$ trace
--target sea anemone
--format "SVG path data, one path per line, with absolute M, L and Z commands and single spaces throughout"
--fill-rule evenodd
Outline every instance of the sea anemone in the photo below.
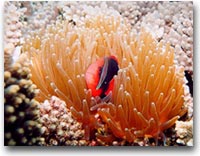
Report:
M 174 50 L 168 45 L 163 45 L 163 42 L 157 43 L 149 33 L 142 32 L 137 40 L 128 43 L 124 42 L 123 47 L 125 47 L 123 51 L 127 56 L 122 59 L 123 64 L 121 66 L 122 69 L 118 72 L 118 76 L 115 76 L 115 81 L 112 100 L 110 104 L 99 104 L 95 106 L 103 120 L 107 124 L 109 128 L 116 137 L 123 138 L 130 142 L 139 137 L 153 137 L 157 138 L 166 129 L 172 126 L 178 118 L 185 113 L 185 109 L 183 108 L 184 100 L 184 69 L 175 65 L 174 64 Z M 102 139 L 108 136 L 97 135 Z
M 183 69 L 175 66 L 173 49 L 168 45 L 164 45 L 155 41 L 150 34 L 143 31 L 138 34 L 134 34 L 128 24 L 118 16 L 107 16 L 99 15 L 95 17 L 87 17 L 75 26 L 69 22 L 56 23 L 56 25 L 48 26 L 46 31 L 42 31 L 27 39 L 23 47 L 23 51 L 28 53 L 31 59 L 30 66 L 33 81 L 41 91 L 37 99 L 41 101 L 55 95 L 64 100 L 75 118 L 82 123 L 85 130 L 85 138 L 89 140 L 91 130 L 100 128 L 104 124 L 113 134 L 116 137 L 122 138 L 131 142 L 138 137 L 150 136 L 154 137 L 160 134 L 163 130 L 168 128 L 173 125 L 178 118 L 185 112 L 182 110 L 184 91 L 183 87 L 184 83 L 183 77 L 184 77 Z M 118 57 L 120 70 L 115 78 L 115 83 L 112 95 L 112 99 L 106 103 L 101 101 L 99 97 L 93 97 L 90 89 L 87 88 L 84 75 L 89 65 L 98 59 L 110 55 Z M 108 136 L 98 135 L 97 137 L 101 139 L 108 138 Z M 111 138 L 106 140 L 109 141 L 113 139 Z
M 115 55 L 117 54 L 115 50 L 110 51 L 109 42 L 110 34 L 115 35 L 114 32 L 127 33 L 128 31 L 125 26 L 121 23 L 120 19 L 116 19 L 112 17 L 97 16 L 94 20 L 88 19 L 78 27 L 67 22 L 59 23 L 55 26 L 49 26 L 44 35 L 44 32 L 26 40 L 26 44 L 23 45 L 23 50 L 28 52 L 31 59 L 31 65 L 30 67 L 33 81 L 41 91 L 37 99 L 41 101 L 54 95 L 55 95 L 64 100 L 77 120 L 82 122 L 86 133 L 86 138 L 89 138 L 90 130 L 98 126 L 96 120 L 96 111 L 90 111 L 90 108 L 97 103 L 96 98 L 91 96 L 91 90 L 88 90 L 86 84 L 84 75 L 89 65 L 97 59 L 104 56 L 112 54 Z

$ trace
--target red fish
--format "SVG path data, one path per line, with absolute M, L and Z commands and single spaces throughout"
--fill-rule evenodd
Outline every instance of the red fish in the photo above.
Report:
M 114 78 L 113 80 L 114 75 L 117 75 L 118 70 L 119 70 L 117 58 L 114 56 L 108 56 L 110 57 L 105 57 L 98 60 L 89 66 L 86 72 L 85 77 L 88 89 L 91 89 L 92 93 L 92 96 L 99 96 L 102 98 L 103 98 L 109 94 L 112 90 L 114 86 Z

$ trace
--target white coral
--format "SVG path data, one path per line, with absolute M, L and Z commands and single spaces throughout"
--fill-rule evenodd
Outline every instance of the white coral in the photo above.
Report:
M 12 43 L 12 44 L 16 45 L 20 44 L 20 39 L 22 35 L 21 30 L 22 26 L 23 26 L 21 22 L 20 21 L 20 17 L 26 12 L 26 8 L 19 8 L 17 5 L 19 4 L 16 2 L 5 2 L 4 11 L 4 44 Z
M 189 120 L 191 121 L 176 121 L 176 126 L 175 131 L 176 129 L 176 135 L 178 136 L 177 143 L 190 146 L 193 146 L 193 119 Z

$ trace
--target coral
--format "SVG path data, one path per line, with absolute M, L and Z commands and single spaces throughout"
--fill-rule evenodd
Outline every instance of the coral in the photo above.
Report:
M 39 111 L 38 104 L 39 104 L 34 98 L 37 92 L 36 87 L 30 79 L 30 69 L 27 67 L 19 63 L 16 63 L 11 66 L 9 71 L 4 71 L 4 116 L 5 120 L 4 127 L 4 144 L 9 146 L 16 145 L 38 145 L 42 142 L 42 138 L 40 138 L 41 133 L 40 128 L 41 130 L 41 125 L 39 119 L 38 120 L 39 115 Z
M 184 89 L 184 96 L 185 94 L 184 99 L 185 103 L 184 104 L 188 111 L 187 112 L 187 119 L 191 119 L 193 116 L 193 99 L 189 91 L 189 87 L 187 86 L 185 86 Z
M 82 128 L 82 124 L 77 122 L 72 116 L 71 112 L 67 108 L 65 102 L 54 96 L 49 100 L 50 101 L 46 100 L 40 104 L 40 116 L 42 127 L 43 134 L 42 135 L 45 139 L 44 145 L 48 146 L 57 145 L 87 145 L 87 143 L 83 138 L 84 134 L 84 130 Z
M 9 70 L 9 69 L 12 64 L 12 55 L 15 48 L 13 44 L 11 43 L 7 44 L 4 46 L 4 70 Z
M 179 3 L 171 3 L 173 4 L 168 3 L 164 3 L 160 10 L 162 10 L 166 7 L 171 9 L 163 13 L 164 17 L 165 15 L 165 22 L 172 23 L 171 28 L 169 31 L 164 34 L 163 39 L 170 42 L 173 47 L 174 45 L 175 49 L 175 59 L 178 60 L 178 64 L 184 66 L 186 71 L 187 70 L 191 72 L 193 71 L 193 11 L 192 6 L 193 8 L 193 3 L 191 2 L 185 2 L 180 5 Z M 176 15 L 170 15 L 172 11 Z M 171 21 L 169 18 L 171 17 Z M 168 17 L 168 18 L 167 20 L 166 17 Z
M 4 40 L 4 45 L 11 43 L 14 45 L 19 45 L 21 41 L 20 40 L 22 34 L 21 30 L 23 26 L 21 22 L 20 21 L 21 16 L 26 12 L 26 8 L 22 8 L 18 7 L 19 3 L 17 2 L 5 2 L 4 7 Z
M 133 26 L 137 21 L 138 21 L 142 14 L 140 11 L 140 6 L 136 4 L 139 2 L 129 2 L 125 3 L 121 2 L 119 5 L 118 3 L 114 5 L 117 10 L 119 10 L 120 14 L 124 17 L 128 19 Z
M 12 21 L 12 19 L 17 19 L 17 22 L 15 30 L 17 31 L 14 36 L 18 35 L 18 39 L 22 31 L 23 36 L 26 36 L 28 32 L 34 31 L 37 29 L 44 29 L 49 24 L 54 23 L 60 19 L 68 20 L 72 20 L 79 23 L 86 17 L 90 17 L 94 16 L 98 12 L 107 15 L 117 15 L 121 14 L 123 17 L 127 18 L 132 27 L 136 31 L 140 31 L 142 26 L 143 27 L 151 32 L 158 40 L 162 40 L 166 42 L 170 42 L 171 45 L 175 47 L 175 59 L 177 63 L 183 65 L 185 69 L 193 75 L 193 30 L 193 17 L 192 2 L 185 2 L 181 4 L 178 2 L 111 2 L 106 2 L 9 2 L 5 4 L 5 13 L 7 20 L 5 21 Z M 26 21 L 18 21 L 25 15 Z M 14 16 L 10 15 L 13 11 L 16 12 Z M 11 26 L 6 26 L 4 27 L 10 29 Z M 8 7 L 13 7 L 13 9 L 9 9 Z M 12 10 L 11 13 L 8 11 Z M 23 37 L 21 38 L 23 41 Z
M 115 111 L 125 111 L 130 95 L 132 101 L 138 100 L 140 94 L 139 103 L 143 105 L 149 99 L 149 116 L 144 115 L 145 110 L 138 108 L 133 109 L 136 117 L 150 122 L 151 117 L 155 119 L 155 108 L 158 115 L 164 116 L 169 123 L 173 124 L 177 118 L 183 114 L 187 108 L 187 114 L 180 118 L 184 125 L 189 121 L 193 121 L 193 94 L 192 90 L 193 76 L 193 17 L 192 2 L 116 2 L 69 2 L 5 2 L 4 17 L 4 63 L 5 71 L 12 74 L 10 70 L 16 59 L 21 58 L 21 43 L 23 45 L 22 52 L 27 52 L 31 59 L 30 64 L 31 73 L 33 77 L 31 78 L 41 91 L 36 97 L 44 107 L 44 103 L 52 105 L 52 109 L 56 109 L 52 103 L 59 100 L 54 97 L 54 100 L 50 98 L 54 95 L 65 101 L 66 105 L 67 115 L 69 110 L 77 121 L 82 123 L 82 127 L 85 131 L 85 139 L 90 139 L 89 145 L 93 146 L 100 145 L 137 145 L 141 146 L 156 145 L 191 145 L 193 139 L 179 138 L 177 129 L 178 140 L 177 140 L 174 126 L 168 129 L 161 128 L 165 121 L 159 121 L 155 131 L 148 130 L 152 125 L 149 126 L 142 124 L 140 128 L 136 122 L 129 125 L 128 129 L 122 129 L 131 116 L 127 115 L 124 118 L 124 124 L 116 116 Z M 153 53 L 145 53 L 148 57 L 140 56 L 133 47 L 141 48 L 142 55 L 147 48 L 143 51 L 144 47 L 143 42 L 147 43 L 152 34 L 154 39 L 151 45 L 154 50 L 159 53 L 159 50 L 154 47 L 161 46 L 160 51 L 167 51 L 167 47 L 170 52 L 160 52 L 174 58 L 169 67 L 163 66 L 160 69 L 158 63 L 155 64 L 158 68 L 157 72 L 162 71 L 166 74 L 174 71 L 174 87 L 178 83 L 183 85 L 180 90 L 175 93 L 178 99 L 177 92 L 182 95 L 180 102 L 174 103 L 180 109 L 174 114 L 174 118 L 162 113 L 158 111 L 156 95 L 159 91 L 158 88 L 154 96 L 149 90 L 145 91 L 144 86 L 149 83 L 148 79 L 153 78 L 152 74 L 143 79 L 143 69 L 138 68 L 140 60 L 144 64 L 148 62 L 149 56 Z M 120 70 L 116 80 L 115 88 L 112 94 L 112 99 L 107 102 L 101 101 L 100 97 L 92 97 L 91 91 L 87 89 L 85 82 L 85 72 L 90 64 L 102 57 L 110 55 L 115 55 L 119 61 Z M 49 125 L 43 122 L 43 134 L 45 138 L 45 143 L 39 143 L 45 145 L 84 145 L 88 143 L 79 136 L 78 141 L 73 140 L 63 141 L 68 139 L 62 135 L 57 136 L 57 129 L 51 132 L 56 136 L 50 136 L 47 131 Z M 140 90 L 137 99 L 134 91 L 127 86 L 136 81 L 139 81 Z M 172 95 L 173 100 L 174 91 L 159 95 L 161 97 L 168 98 Z M 157 144 L 152 136 L 157 139 L 160 138 L 168 140 L 164 144 L 159 139 Z M 144 33 L 138 34 L 143 28 L 151 33 L 151 35 Z M 141 41 L 144 34 L 149 37 L 145 41 Z M 113 125 L 108 121 L 109 112 L 112 116 L 111 120 Z M 132 71 L 138 74 L 138 78 L 133 77 Z M 156 58 L 163 58 L 161 62 L 165 60 L 163 56 L 157 55 Z M 183 70 L 188 81 L 183 78 Z M 117 134 L 113 124 L 118 128 Z M 170 49 L 168 44 L 174 48 L 174 50 Z M 145 133 L 138 135 L 138 131 Z M 154 79 L 153 83 L 158 85 Z M 151 73 L 148 68 L 147 73 Z M 152 98 L 155 106 L 151 102 Z M 181 64 L 184 68 L 180 69 Z M 95 138 L 94 132 L 98 138 Z M 149 64 L 154 61 L 150 60 Z M 170 119 L 174 119 L 172 123 Z M 163 137 L 163 132 L 166 137 Z M 29 39 L 24 40 L 25 37 Z M 175 55 L 172 56 L 173 51 Z M 136 58 L 143 58 L 139 60 Z
M 79 26 L 75 26 L 69 23 L 59 23 L 55 26 L 49 27 L 45 33 L 45 35 L 39 34 L 28 39 L 23 48 L 24 51 L 28 51 L 31 58 L 31 69 L 33 82 L 42 90 L 38 99 L 42 100 L 50 96 L 55 95 L 64 100 L 75 118 L 82 123 L 85 130 L 85 136 L 88 140 L 92 129 L 98 129 L 102 123 L 97 116 L 97 112 L 106 124 L 109 130 L 117 137 L 122 138 L 130 142 L 134 141 L 138 137 L 142 137 L 147 136 L 156 137 L 164 130 L 172 126 L 179 117 L 185 112 L 182 108 L 184 101 L 184 75 L 183 68 L 176 67 L 173 62 L 174 59 L 173 50 L 169 45 L 164 46 L 162 42 L 158 43 L 152 38 L 150 34 L 144 32 L 139 35 L 131 33 L 130 26 L 118 16 L 117 17 L 99 15 L 93 18 L 85 18 L 85 21 Z M 109 55 L 115 55 L 119 61 L 120 70 L 115 78 L 115 86 L 113 92 L 113 98 L 111 102 L 106 103 L 100 102 L 96 98 L 91 96 L 91 90 L 87 90 L 84 75 L 88 66 L 98 58 Z M 98 138 L 103 138 L 108 137 L 99 135 Z
M 162 40 L 171 44 L 171 46 L 175 47 L 175 60 L 178 65 L 183 65 L 186 70 L 190 71 L 193 76 L 193 30 L 193 21 L 192 2 L 185 2 L 181 4 L 181 6 L 179 2 L 125 2 L 111 2 L 91 2 L 85 3 L 78 2 L 61 2 L 58 4 L 58 8 L 62 14 L 63 18 L 69 20 L 73 19 L 76 23 L 82 21 L 83 17 L 89 16 L 93 16 L 99 11 L 107 15 L 113 15 L 119 12 L 123 17 L 127 18 L 129 22 L 135 30 L 139 31 L 144 28 L 152 33 L 158 40 Z
M 142 16 L 141 20 L 136 23 L 133 27 L 138 30 L 142 27 L 151 32 L 158 40 L 162 40 L 166 42 L 169 42 L 175 49 L 175 56 L 176 64 L 181 65 L 183 65 L 185 69 L 193 74 L 193 9 L 192 11 L 193 3 L 191 2 L 185 2 L 180 4 L 179 2 L 162 2 L 164 3 L 159 3 L 156 8 L 153 12 L 149 12 L 144 16 Z
M 136 31 L 140 31 L 142 26 L 143 27 L 151 32 L 158 40 L 162 40 L 166 42 L 170 42 L 171 45 L 175 47 L 175 59 L 177 63 L 182 65 L 186 68 L 184 69 L 189 71 L 193 74 L 193 60 L 192 62 L 193 54 L 193 21 L 192 2 L 185 2 L 181 4 L 181 6 L 179 2 L 116 2 L 106 2 L 28 2 L 21 2 L 21 11 L 14 2 L 15 9 L 21 17 L 24 13 L 29 15 L 29 17 L 22 28 L 23 35 L 26 36 L 28 31 L 32 31 L 36 29 L 44 29 L 49 24 L 55 23 L 55 20 L 63 19 L 66 20 L 72 20 L 79 23 L 86 17 L 91 17 L 96 15 L 96 11 L 106 15 L 117 15 L 121 14 L 123 17 L 127 18 L 131 25 Z
M 70 1 L 72 2 L 59 2 L 57 6 L 64 20 L 71 20 L 71 19 L 75 21 L 76 22 L 81 23 L 86 17 L 89 18 L 95 16 L 96 16 L 97 13 L 99 13 L 103 14 L 107 16 L 108 15 L 112 16 L 119 15 L 119 12 L 118 12 L 112 8 L 109 8 L 108 4 L 107 6 L 107 2 L 74 2 Z
M 15 57 L 15 52 L 18 51 L 19 47 L 22 43 L 22 32 L 23 24 L 21 20 L 21 18 L 26 11 L 26 8 L 20 8 L 20 3 L 18 2 L 5 2 L 4 7 L 4 47 L 4 64 L 5 70 L 9 70 L 10 67 L 14 62 L 15 61 L 13 57 Z
M 152 12 L 157 8 L 158 2 L 138 1 L 131 1 L 124 3 L 125 2 L 120 2 L 114 1 L 116 2 L 109 2 L 108 0 L 108 6 L 111 6 L 120 13 L 123 17 L 128 19 L 131 24 L 132 25 L 134 26 L 141 18 L 141 17 L 146 15 L 148 13 Z
M 30 9 L 28 10 L 32 10 L 30 14 L 28 20 L 27 18 L 26 26 L 23 30 L 23 34 L 26 35 L 27 31 L 34 31 L 38 29 L 42 29 L 43 30 L 50 24 L 55 23 L 55 20 L 58 15 L 58 10 L 56 5 L 55 3 L 57 2 L 29 2 L 29 4 L 26 3 L 28 2 L 22 2 L 23 6 L 27 6 L 27 4 Z
M 175 141 L 179 144 L 190 146 L 193 146 L 193 119 L 190 120 L 186 122 L 180 121 L 176 121 L 176 126 L 175 128 L 178 139 Z

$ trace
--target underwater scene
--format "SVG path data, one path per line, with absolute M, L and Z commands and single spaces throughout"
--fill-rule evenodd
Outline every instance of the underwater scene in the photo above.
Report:
M 4 73 L 4 146 L 193 146 L 193 1 L 187 1 L 178 2 L 164 1 L 67 1 L 4 1 L 3 27 Z

